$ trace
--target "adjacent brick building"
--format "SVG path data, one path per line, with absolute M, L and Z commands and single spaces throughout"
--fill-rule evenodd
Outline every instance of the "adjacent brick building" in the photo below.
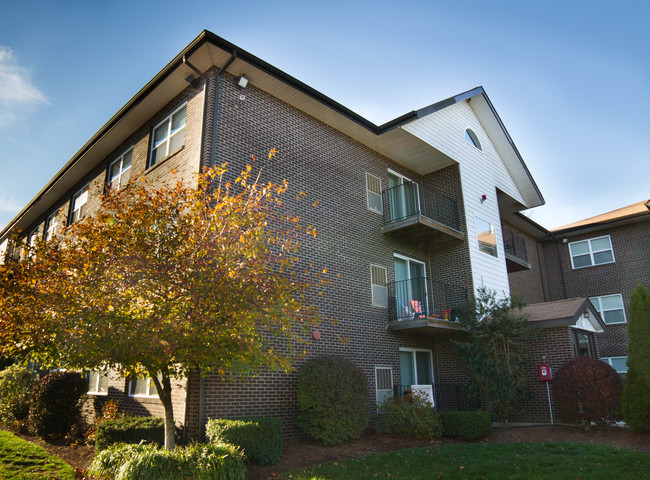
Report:
M 79 221 L 97 209 L 106 184 L 118 185 L 139 174 L 158 182 L 190 177 L 205 166 L 228 162 L 231 172 L 238 172 L 254 155 L 261 159 L 273 147 L 281 153 L 263 167 L 264 181 L 287 180 L 293 192 L 305 191 L 311 202 L 288 202 L 287 207 L 318 231 L 317 237 L 303 244 L 301 260 L 326 269 L 338 279 L 325 289 L 325 296 L 313 299 L 324 317 L 337 320 L 319 325 L 320 338 L 311 343 L 308 358 L 326 353 L 348 357 L 365 372 L 372 391 L 369 408 L 412 385 L 429 385 L 438 409 L 470 408 L 462 366 L 451 340 L 462 334 L 456 321 L 465 300 L 481 285 L 499 292 L 521 291 L 533 303 L 567 298 L 569 290 L 559 290 L 554 275 L 568 275 L 562 252 L 554 253 L 555 236 L 517 213 L 544 203 L 543 197 L 485 91 L 480 87 L 409 113 L 379 127 L 272 66 L 211 33 L 203 32 L 162 70 L 83 147 L 0 234 L 0 245 L 7 251 L 10 233 L 20 230 L 29 236 L 55 234 L 58 225 Z M 197 437 L 207 417 L 262 415 L 284 418 L 286 435 L 296 435 L 296 374 L 264 372 L 244 382 L 194 376 L 175 382 L 174 411 L 189 437 Z M 117 397 L 130 412 L 160 415 L 162 410 L 149 381 L 91 375 L 90 393 L 97 399 Z M 552 327 L 535 345 L 562 337 L 566 344 L 558 362 L 575 352 L 571 330 L 599 330 L 599 316 L 592 308 L 591 323 L 578 322 L 590 308 L 580 304 L 567 323 Z M 530 407 L 526 420 L 546 421 L 545 413 Z M 585 297 L 593 294 L 576 288 L 570 294 Z M 593 295 L 612 293 L 604 287 Z M 609 353 L 606 342 L 598 347 Z

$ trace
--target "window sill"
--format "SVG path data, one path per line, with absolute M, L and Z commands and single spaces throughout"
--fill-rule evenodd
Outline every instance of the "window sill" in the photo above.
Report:
M 185 149 L 185 145 L 182 145 L 179 149 L 168 155 L 159 161 L 154 165 L 147 168 L 144 173 L 146 175 L 158 168 L 161 165 L 165 163 L 172 158 Z
M 600 263 L 601 264 L 590 265 L 579 267 L 572 267 L 572 270 L 579 270 L 597 267 L 614 264 L 617 262 L 613 261 L 612 262 Z
M 160 401 L 157 395 L 156 396 L 138 395 L 129 395 L 129 398 L 136 400 L 142 403 L 149 404 L 158 404 L 161 402 Z
M 108 394 L 108 392 L 87 392 L 86 391 L 87 395 L 100 396 L 107 396 Z

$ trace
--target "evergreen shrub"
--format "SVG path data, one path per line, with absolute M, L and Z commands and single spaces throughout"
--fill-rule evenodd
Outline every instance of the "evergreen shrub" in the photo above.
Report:
M 162 446 L 164 445 L 164 419 L 155 417 L 126 417 L 122 418 L 105 420 L 99 423 L 96 428 L 95 439 L 95 447 L 97 453 L 116 443 L 133 444 L 137 444 L 141 442 Z
M 559 410 L 561 420 L 572 423 L 581 424 L 588 430 L 592 422 L 601 425 L 611 424 L 621 419 L 621 401 L 623 382 L 619 374 L 608 364 L 602 361 L 584 357 L 580 357 L 569 361 L 559 368 L 552 382 L 553 394 L 557 406 Z
M 32 392 L 34 384 L 34 374 L 24 368 L 17 365 L 12 365 L 0 372 L 0 422 L 8 426 L 14 426 L 27 420 Z
M 457 437 L 472 440 L 484 437 L 492 432 L 492 423 L 489 413 L 485 411 L 447 411 L 445 412 L 440 412 L 440 416 L 442 424 L 442 435 L 448 437 Z
M 263 465 L 275 465 L 281 456 L 283 445 L 282 420 L 276 418 L 254 417 L 237 419 L 209 419 L 206 426 L 206 435 L 211 443 L 228 443 L 241 448 L 245 454 L 247 463 Z
M 358 437 L 367 426 L 369 415 L 369 395 L 367 379 L 361 370 L 348 360 L 334 356 L 322 356 L 314 359 L 305 364 L 299 372 L 297 392 L 299 409 L 298 426 L 309 436 L 320 441 L 325 445 L 339 444 L 349 438 Z
M 442 425 L 439 414 L 428 400 L 418 395 L 413 395 L 389 399 L 380 406 L 378 414 L 378 430 L 383 433 L 389 433 L 407 435 L 420 439 L 436 439 L 440 437 L 442 433 Z
M 32 395 L 28 418 L 29 428 L 37 435 L 44 438 L 58 438 L 63 437 L 70 432 L 73 427 L 81 418 L 81 407 L 82 401 L 87 391 L 87 382 L 79 372 L 65 371 L 56 371 L 46 375 L 35 385 Z

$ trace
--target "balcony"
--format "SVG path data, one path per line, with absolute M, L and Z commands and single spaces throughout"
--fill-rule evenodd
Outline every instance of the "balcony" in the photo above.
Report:
M 502 225 L 502 230 L 507 270 L 509 273 L 531 269 L 531 265 L 528 261 L 527 255 L 525 238 L 521 235 L 505 225 Z
M 467 289 L 435 281 L 427 276 L 388 283 L 389 309 L 389 318 L 388 329 L 392 331 L 402 330 L 411 332 L 415 331 L 427 334 L 443 334 L 461 331 L 460 320 L 466 313 L 466 305 L 468 298 Z
M 413 182 L 407 182 L 382 191 L 384 222 L 381 233 L 387 234 L 417 242 L 433 242 L 439 245 L 444 245 L 464 241 L 464 235 L 461 231 L 459 211 L 457 202 L 443 195 L 429 187 Z

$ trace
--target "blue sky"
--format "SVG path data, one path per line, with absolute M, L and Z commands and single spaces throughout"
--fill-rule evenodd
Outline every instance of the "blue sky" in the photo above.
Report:
M 546 205 L 529 211 L 531 218 L 551 228 L 650 198 L 650 88 L 650 2 L 558 1 L 422 1 L 238 1 L 59 1 L 0 1 L 0 228 L 6 224 L 123 104 L 205 28 L 279 68 L 378 124 L 480 85 L 485 88 L 546 199 Z

